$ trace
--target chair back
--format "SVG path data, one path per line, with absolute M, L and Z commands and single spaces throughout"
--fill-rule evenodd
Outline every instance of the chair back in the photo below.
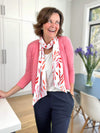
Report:
M 100 122 L 100 101 L 95 97 L 87 94 L 81 91 L 80 93 L 81 95 L 81 107 L 82 107 L 84 112 L 88 115 L 88 117 L 94 121 Z

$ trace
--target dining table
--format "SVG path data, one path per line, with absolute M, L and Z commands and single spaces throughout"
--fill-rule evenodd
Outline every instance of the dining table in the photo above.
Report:
M 93 78 L 93 85 L 91 86 L 86 86 L 86 75 L 81 73 L 76 73 L 75 76 L 75 82 L 74 87 L 74 91 L 80 93 L 80 91 L 82 91 L 97 98 L 100 100 L 100 78 L 94 77 Z

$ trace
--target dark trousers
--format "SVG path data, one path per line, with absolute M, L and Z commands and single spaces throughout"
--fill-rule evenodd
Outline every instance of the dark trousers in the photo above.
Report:
M 70 120 L 71 114 L 73 109 L 74 103 L 72 96 L 68 91 L 68 93 L 62 92 L 47 92 L 47 96 L 44 97 L 37 102 L 34 106 L 35 117 L 38 131 L 38 133 L 67 133 L 68 128 Z

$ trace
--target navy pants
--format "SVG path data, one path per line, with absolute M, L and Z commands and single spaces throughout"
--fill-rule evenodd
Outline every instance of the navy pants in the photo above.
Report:
M 47 96 L 44 97 L 39 100 L 34 106 L 35 117 L 38 131 L 38 133 L 67 133 L 68 128 L 70 120 L 71 114 L 73 109 L 74 103 L 72 96 L 68 91 L 68 93 L 62 92 L 47 92 Z

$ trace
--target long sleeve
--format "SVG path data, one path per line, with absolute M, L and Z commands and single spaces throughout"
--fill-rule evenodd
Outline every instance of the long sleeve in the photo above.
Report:
M 31 50 L 31 45 L 28 45 L 27 51 L 26 54 L 26 70 L 24 75 L 17 84 L 19 86 L 22 88 L 23 88 L 31 81 L 31 77 L 32 71 L 31 73 L 32 68 L 31 70 L 32 65 L 32 61 Z
M 72 82 L 73 84 L 75 80 L 74 73 L 74 53 L 73 49 L 72 44 L 69 38 L 65 37 L 65 42 L 66 46 L 65 44 L 65 49 L 67 57 L 68 69 L 69 81 L 71 85 Z

